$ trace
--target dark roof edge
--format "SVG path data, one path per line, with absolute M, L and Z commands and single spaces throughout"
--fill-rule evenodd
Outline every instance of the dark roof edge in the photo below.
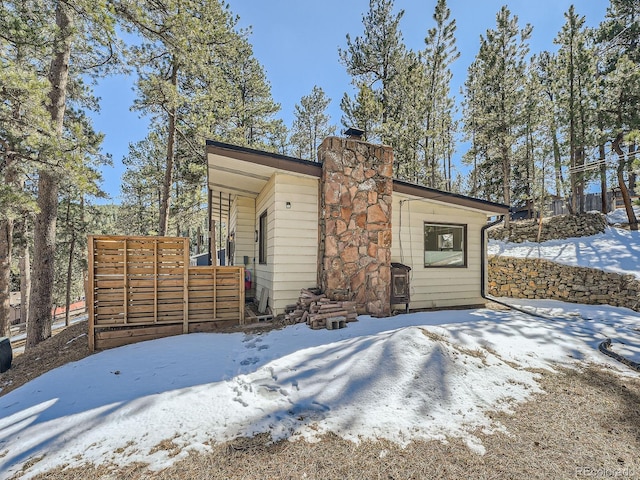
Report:
M 509 206 L 502 204 L 474 198 L 458 194 L 438 190 L 394 179 L 393 184 L 394 191 L 423 198 L 466 207 L 490 212 L 498 214 L 508 214 L 509 210 Z
M 310 161 L 279 154 L 225 143 L 211 140 L 206 140 L 206 149 L 207 153 L 222 153 L 233 158 L 296 173 L 300 173 L 317 177 L 321 177 L 322 173 L 322 164 L 317 162 Z
M 322 177 L 322 163 L 314 162 L 284 155 L 225 143 L 206 139 L 206 152 L 214 154 L 223 154 L 236 159 L 276 168 L 286 171 L 318 177 Z M 460 206 L 498 214 L 507 214 L 510 208 L 506 205 L 430 188 L 395 179 L 393 179 L 393 189 L 397 192 Z

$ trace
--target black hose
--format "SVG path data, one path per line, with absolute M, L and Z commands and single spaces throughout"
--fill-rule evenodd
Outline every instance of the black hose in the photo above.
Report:
M 621 355 L 616 353 L 611 350 L 611 339 L 607 339 L 600 343 L 598 349 L 604 354 L 612 358 L 636 371 L 640 372 L 640 363 L 632 361 L 626 358 Z

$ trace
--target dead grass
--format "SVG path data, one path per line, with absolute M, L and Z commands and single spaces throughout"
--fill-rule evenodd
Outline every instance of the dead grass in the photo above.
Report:
M 479 348 L 473 349 L 466 348 L 461 345 L 456 343 L 452 343 L 444 336 L 424 328 L 420 328 L 421 332 L 428 338 L 433 341 L 443 343 L 453 348 L 458 352 L 470 357 L 474 357 L 480 359 L 484 365 L 487 365 L 486 354 L 484 350 Z M 495 352 L 489 352 L 495 355 Z M 486 349 L 488 351 L 490 350 L 487 347 Z
M 48 371 L 67 363 L 79 360 L 89 355 L 87 332 L 87 321 L 82 321 L 68 327 L 31 349 L 22 354 L 15 355 L 10 369 L 0 375 L 0 396 L 4 395 Z
M 448 339 L 444 336 L 435 332 L 428 330 L 424 328 L 420 328 L 421 333 L 431 340 L 435 342 L 440 342 L 449 343 Z
M 367 440 L 356 444 L 328 433 L 319 443 L 282 441 L 271 444 L 269 436 L 265 434 L 213 446 L 209 454 L 192 454 L 162 472 L 151 472 L 142 463 L 124 467 L 87 465 L 79 468 L 59 469 L 37 477 L 41 480 L 79 479 L 97 479 L 166 480 L 179 478 L 200 479 L 411 479 L 456 479 L 463 478 L 486 479 L 561 479 L 598 477 L 640 478 L 640 379 L 620 377 L 610 370 L 591 366 L 582 371 L 560 370 L 556 373 L 540 371 L 540 384 L 546 393 L 536 394 L 529 402 L 516 406 L 514 414 L 494 413 L 491 418 L 503 425 L 507 431 L 488 435 L 475 431 L 487 450 L 485 455 L 474 454 L 460 439 L 451 439 L 446 443 L 435 441 L 414 441 L 404 448 L 385 440 Z M 166 448 L 173 451 L 175 444 L 167 441 Z
M 150 454 L 161 451 L 165 451 L 169 457 L 173 457 L 179 454 L 182 448 L 173 441 L 180 437 L 176 434 L 173 438 L 164 439 L 164 440 L 160 442 L 151 449 L 149 453 Z

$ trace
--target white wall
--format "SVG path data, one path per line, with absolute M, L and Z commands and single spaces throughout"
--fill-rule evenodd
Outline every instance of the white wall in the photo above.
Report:
M 255 240 L 255 199 L 247 197 L 235 196 L 232 201 L 230 216 L 230 231 L 235 233 L 235 249 L 233 261 L 235 266 L 243 266 L 251 272 L 252 281 L 254 279 L 256 271 L 255 272 L 254 258 L 257 262 L 256 254 L 257 248 Z M 248 263 L 245 264 L 245 255 L 248 259 Z
M 318 222 L 318 179 L 279 173 L 275 177 L 275 193 L 274 197 L 275 227 L 273 232 L 272 251 L 278 261 L 272 266 L 273 278 L 271 296 L 273 300 L 271 306 L 276 314 L 283 312 L 286 305 L 296 303 L 299 297 L 300 289 L 317 286 L 317 268 L 319 227 Z M 290 202 L 290 208 L 286 208 L 287 202 Z
M 411 267 L 411 299 L 410 308 L 415 309 L 484 304 L 481 294 L 481 229 L 486 223 L 487 217 L 485 213 L 463 208 L 444 205 L 394 192 L 392 212 L 392 262 L 403 263 Z M 424 222 L 432 223 L 467 224 L 467 266 L 458 268 L 428 268 L 424 266 Z
M 259 231 L 259 218 L 266 210 L 267 214 L 267 258 L 266 264 L 260 264 L 258 254 L 258 242 L 255 242 L 255 232 L 252 236 L 254 239 L 255 274 L 253 278 L 256 290 L 256 298 L 260 300 L 263 287 L 268 289 L 269 305 L 272 305 L 273 291 L 274 251 L 274 240 L 275 218 L 274 211 L 275 205 L 274 201 L 275 197 L 275 173 L 267 183 L 255 201 L 255 213 L 253 221 L 253 231 Z
M 238 196 L 233 199 L 230 214 L 230 227 L 236 234 L 235 265 L 244 265 L 244 256 L 249 256 L 249 264 L 245 267 L 251 270 L 255 296 L 259 301 L 263 288 L 268 289 L 268 303 L 274 314 L 283 313 L 286 305 L 297 302 L 301 288 L 313 287 L 317 286 L 318 224 L 318 179 L 275 172 L 256 199 Z M 259 230 L 259 218 L 266 210 L 267 214 L 267 264 L 260 264 L 258 253 L 259 244 L 255 240 L 255 232 Z M 290 209 L 285 205 L 290 201 Z

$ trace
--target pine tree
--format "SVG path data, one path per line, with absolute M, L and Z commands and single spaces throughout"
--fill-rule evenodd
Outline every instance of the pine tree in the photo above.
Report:
M 9 89 L 2 92 L 11 100 L 1 102 L 4 110 L 0 115 L 11 112 L 2 135 L 10 147 L 6 150 L 9 169 L 5 173 L 13 174 L 11 164 L 17 159 L 21 159 L 21 168 L 27 168 L 37 185 L 37 213 L 34 219 L 33 289 L 27 327 L 27 349 L 32 347 L 49 336 L 51 331 L 51 311 L 54 282 L 56 241 L 56 222 L 59 190 L 63 181 L 84 182 L 84 163 L 93 150 L 95 139 L 86 127 L 81 110 L 95 108 L 97 103 L 83 80 L 105 74 L 116 61 L 113 14 L 104 1 L 92 2 L 78 0 L 71 6 L 63 2 L 52 3 L 35 0 L 18 2 L 8 1 L 2 3 L 2 38 L 3 75 L 10 80 L 6 85 Z M 30 92 L 19 86 L 18 78 L 26 79 Z M 68 108 L 71 101 L 76 106 L 75 112 Z M 23 184 L 19 178 L 17 185 Z
M 564 180 L 562 154 L 562 146 L 559 137 L 559 125 L 561 124 L 559 103 L 560 89 L 558 81 L 558 63 L 556 55 L 544 50 L 537 58 L 537 75 L 542 94 L 541 103 L 542 122 L 545 128 L 542 134 L 547 137 L 546 143 L 548 152 L 545 156 L 549 155 L 553 157 L 554 179 L 554 190 L 556 198 L 562 198 L 564 195 Z
M 347 34 L 347 50 L 339 49 L 339 58 L 353 78 L 352 82 L 369 101 L 366 88 L 374 94 L 375 101 L 379 103 L 379 107 L 347 105 L 347 101 L 343 100 L 350 112 L 380 110 L 380 121 L 370 126 L 368 132 L 368 140 L 387 143 L 392 130 L 388 124 L 393 117 L 394 111 L 397 106 L 392 100 L 395 95 L 394 90 L 398 88 L 399 76 L 406 53 L 399 24 L 404 12 L 393 15 L 393 0 L 370 0 L 368 13 L 363 16 L 364 36 L 353 39 Z M 349 118 L 349 111 L 343 110 Z
M 266 150 L 283 155 L 287 155 L 289 147 L 289 131 L 284 123 L 281 119 L 277 119 L 272 124 L 271 130 L 267 135 L 267 141 Z
M 321 87 L 314 86 L 310 94 L 301 98 L 300 103 L 295 105 L 294 118 L 290 143 L 296 155 L 300 158 L 304 158 L 313 161 L 317 161 L 317 149 L 322 139 L 335 133 L 335 126 L 329 126 L 330 118 L 325 112 L 331 100 L 325 94 Z
M 208 91 L 215 68 L 208 69 L 205 59 L 216 56 L 216 49 L 225 47 L 234 36 L 232 30 L 236 20 L 217 1 L 183 0 L 135 1 L 123 0 L 117 4 L 118 11 L 124 19 L 129 30 L 138 33 L 144 41 L 131 47 L 131 60 L 135 66 L 139 77 L 137 85 L 138 95 L 134 107 L 156 119 L 162 118 L 166 123 L 166 150 L 158 229 L 158 235 L 167 235 L 178 138 L 182 129 L 184 138 L 184 126 L 181 121 L 185 111 L 189 111 L 189 103 L 197 96 L 190 92 L 186 95 L 185 86 L 195 86 Z
M 227 115 L 217 119 L 219 136 L 224 136 L 227 142 L 259 149 L 267 149 L 271 139 L 280 127 L 279 122 L 273 117 L 280 109 L 280 105 L 274 102 L 271 95 L 271 89 L 262 66 L 254 56 L 252 46 L 245 38 L 237 37 L 236 42 L 227 46 L 226 58 L 222 59 L 222 75 L 220 79 L 225 86 L 219 86 L 220 90 L 226 92 L 222 100 L 226 107 Z
M 162 200 L 161 195 L 164 176 L 166 133 L 162 131 L 160 125 L 152 125 L 152 128 L 145 139 L 129 145 L 129 151 L 123 162 L 126 168 L 122 178 L 121 191 L 122 200 L 120 213 L 123 224 L 127 225 L 129 235 L 157 235 L 158 231 L 160 208 Z
M 464 96 L 462 104 L 463 109 L 464 133 L 463 139 L 470 142 L 470 149 L 463 155 L 462 160 L 464 164 L 471 166 L 471 175 L 467 180 L 465 189 L 473 196 L 479 196 L 481 191 L 481 186 L 484 182 L 480 181 L 480 171 L 482 166 L 487 158 L 488 147 L 480 130 L 481 123 L 479 120 L 481 109 L 481 104 L 479 100 L 482 96 L 482 86 L 478 76 L 478 63 L 477 58 L 468 68 L 467 77 L 463 88 Z
M 452 77 L 450 66 L 460 55 L 455 44 L 455 35 L 456 27 L 455 20 L 450 19 L 450 12 L 445 0 L 438 0 L 433 17 L 436 24 L 433 28 L 429 29 L 425 42 L 426 46 L 422 59 L 425 71 L 426 83 L 425 87 L 424 140 L 419 142 L 424 152 L 425 166 L 428 173 L 426 183 L 429 187 L 451 189 L 451 158 L 454 148 L 454 137 L 456 129 L 456 123 L 453 118 L 454 108 L 454 101 L 450 93 L 450 84 Z M 441 180 L 437 178 L 440 171 L 442 172 Z
M 341 101 L 340 106 L 344 114 L 341 120 L 343 125 L 348 128 L 355 127 L 364 131 L 363 138 L 372 142 L 376 139 L 376 133 L 382 117 L 382 107 L 375 94 L 371 88 L 364 83 L 358 83 L 358 92 L 353 100 L 345 93 Z
M 542 86 L 539 80 L 537 68 L 538 61 L 535 57 L 530 60 L 527 70 L 522 112 L 523 131 L 515 151 L 513 166 L 513 184 L 514 202 L 526 207 L 530 218 L 534 216 L 536 212 L 544 212 L 543 204 L 547 196 L 546 175 L 547 168 L 546 161 L 546 153 L 547 139 L 545 135 L 544 117 L 542 108 L 543 102 L 543 93 Z
M 528 52 L 527 42 L 532 29 L 528 24 L 523 30 L 519 29 L 516 16 L 512 17 L 510 12 L 505 6 L 496 15 L 496 30 L 489 29 L 481 39 L 480 49 L 475 61 L 469 71 L 469 77 L 465 90 L 465 128 L 469 137 L 473 137 L 474 144 L 472 148 L 474 155 L 479 155 L 476 173 L 479 191 L 487 198 L 511 204 L 513 193 L 513 179 L 512 168 L 515 150 L 523 133 L 523 112 L 526 78 L 526 59 Z M 468 116 L 473 111 L 473 117 Z
M 425 95 L 427 76 L 419 55 L 408 51 L 401 65 L 398 77 L 398 84 L 399 88 L 394 91 L 393 101 L 398 107 L 395 114 L 388 123 L 390 132 L 388 142 L 394 147 L 394 177 L 419 184 L 426 184 L 428 176 L 427 168 L 425 164 L 425 150 L 420 148 L 423 143 L 425 132 L 424 120 L 427 107 L 427 102 Z
M 604 79 L 604 101 L 598 113 L 603 126 L 604 133 L 608 138 L 617 161 L 616 175 L 629 221 L 630 229 L 638 230 L 638 221 L 631 204 L 629 189 L 625 183 L 624 175 L 627 173 L 631 190 L 635 185 L 635 174 L 630 170 L 637 158 L 637 149 L 640 127 L 640 114 L 637 107 L 640 102 L 640 0 L 611 0 L 607 12 L 605 21 L 600 24 L 597 34 L 601 56 L 605 57 L 602 72 Z
M 565 133 L 570 158 L 571 178 L 571 211 L 577 213 L 584 213 L 584 196 L 586 179 L 583 169 L 586 159 L 588 146 L 594 144 L 594 136 L 590 126 L 594 124 L 592 99 L 595 86 L 595 70 L 594 57 L 587 44 L 587 38 L 584 26 L 585 18 L 578 15 L 572 5 L 565 14 L 566 22 L 555 41 L 560 47 L 558 54 L 558 71 L 559 93 L 558 100 L 563 121 L 567 129 Z
M 20 223 L 35 210 L 34 198 L 23 187 L 26 174 L 35 175 L 35 160 L 50 131 L 45 107 L 47 86 L 46 79 L 40 75 L 44 65 L 33 59 L 47 54 L 39 38 L 51 30 L 42 16 L 36 13 L 41 6 L 38 2 L 1 2 L 0 7 L 0 83 L 0 336 L 8 336 L 9 328 L 10 271 L 12 262 L 14 241 L 14 222 Z
M 138 96 L 134 107 L 152 116 L 155 122 L 163 122 L 165 135 L 164 174 L 157 231 L 159 235 L 167 235 L 172 213 L 183 212 L 192 201 L 181 197 L 188 193 L 192 190 L 181 189 L 176 175 L 181 167 L 183 173 L 204 167 L 205 162 L 201 146 L 205 138 L 222 139 L 227 142 L 259 148 L 268 148 L 281 124 L 271 116 L 280 109 L 271 98 L 270 88 L 262 67 L 253 56 L 252 48 L 244 34 L 235 30 L 237 20 L 221 2 L 202 0 L 178 0 L 144 1 L 122 0 L 118 5 L 118 10 L 125 18 L 130 30 L 137 32 L 145 40 L 140 44 L 132 47 L 132 59 L 138 73 Z M 183 204 L 177 208 L 171 207 L 178 197 Z

